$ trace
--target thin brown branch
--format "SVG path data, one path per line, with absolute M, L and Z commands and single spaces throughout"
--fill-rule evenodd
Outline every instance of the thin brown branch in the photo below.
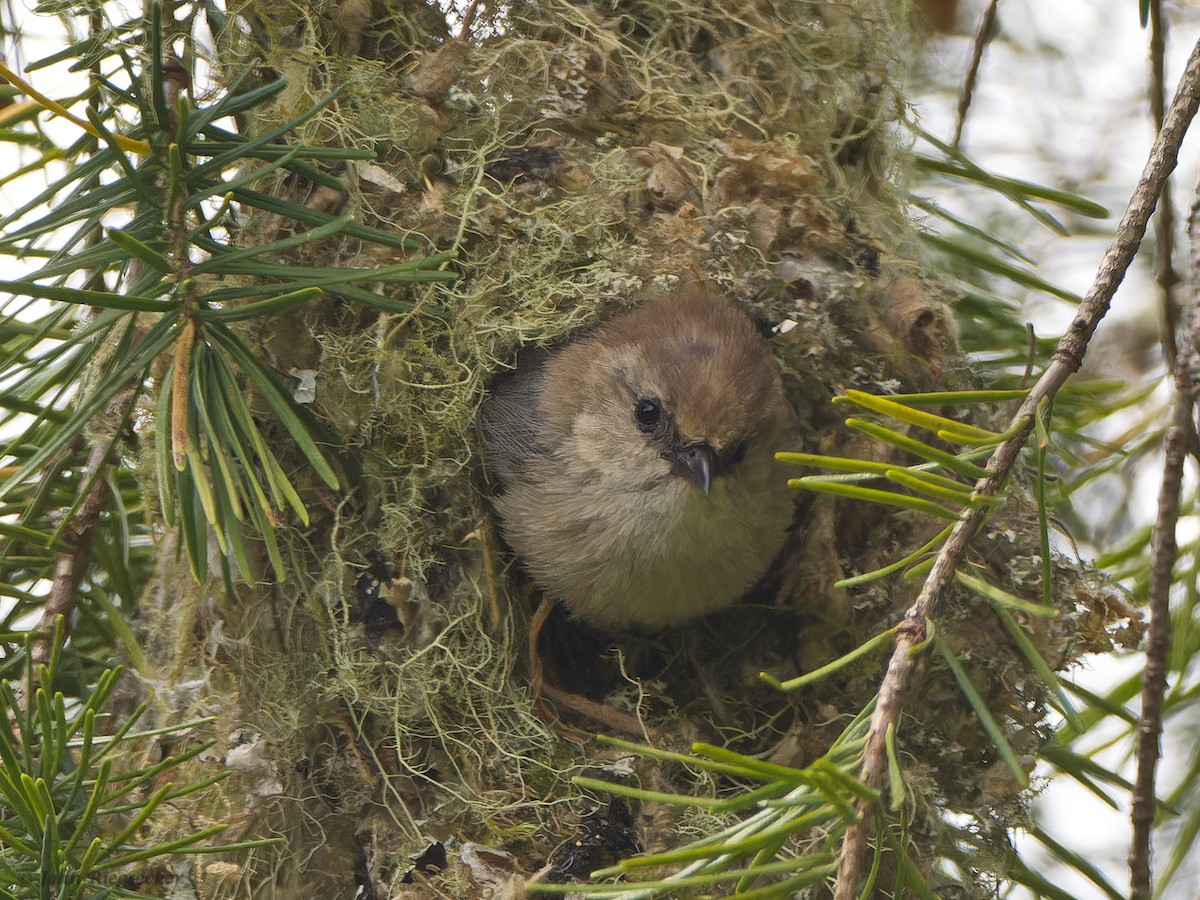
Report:
M 1173 253 L 1175 234 L 1175 217 L 1169 180 L 1164 187 L 1154 219 L 1154 232 L 1156 248 L 1155 279 L 1159 287 L 1162 307 L 1162 344 L 1168 368 L 1174 371 L 1177 352 L 1176 338 L 1180 325 L 1180 311 L 1175 289 L 1180 279 L 1174 267 Z M 1156 130 L 1162 129 L 1166 103 L 1165 62 L 1167 23 L 1163 17 L 1161 0 L 1150 0 L 1150 55 L 1151 71 L 1150 106 Z
M 1187 338 L 1178 359 L 1175 375 L 1176 387 L 1164 443 L 1164 467 L 1152 540 L 1148 596 L 1149 625 L 1137 731 L 1137 769 L 1131 813 L 1132 835 L 1129 859 L 1131 900 L 1148 900 L 1151 894 L 1151 837 L 1156 809 L 1156 769 L 1159 758 L 1164 696 L 1166 690 L 1170 616 L 1169 599 L 1177 547 L 1175 534 L 1180 512 L 1180 498 L 1184 467 L 1188 454 L 1188 439 L 1198 386 L 1189 371 L 1196 361 L 1197 324 Z
M 642 740 L 650 741 L 651 737 L 643 723 L 635 716 L 607 705 L 543 682 L 540 688 L 541 698 L 598 726 L 602 733 L 618 732 Z
M 32 660 L 35 667 L 46 664 L 52 656 L 52 638 L 55 620 L 61 615 L 66 623 L 70 624 L 77 597 L 77 591 L 90 564 L 96 524 L 107 497 L 107 480 L 102 476 L 92 481 L 92 489 L 64 536 L 69 549 L 58 552 L 55 561 L 51 588 L 42 607 L 40 623 L 30 647 Z M 92 460 L 89 460 L 88 472 L 92 472 Z M 91 510 L 96 510 L 94 519 L 89 514 Z
M 987 464 L 988 475 L 976 484 L 976 494 L 996 496 L 1025 444 L 1042 403 L 1054 397 L 1071 375 L 1079 369 L 1089 343 L 1137 251 L 1166 180 L 1175 166 L 1181 141 L 1200 104 L 1200 42 L 1193 49 L 1177 91 L 1117 231 L 1102 260 L 1096 278 L 1056 348 L 1050 365 L 1029 393 L 1014 418 L 1011 437 L 998 446 Z M 860 777 L 868 786 L 886 793 L 887 769 L 885 738 L 889 728 L 897 728 L 909 681 L 916 663 L 913 652 L 925 635 L 927 621 L 937 613 L 973 535 L 983 523 L 990 509 L 984 504 L 973 504 L 963 513 L 943 545 L 916 601 L 910 608 L 899 631 L 871 720 Z M 834 900 L 854 900 L 865 873 L 876 805 L 864 799 L 858 803 L 859 821 L 848 828 L 842 844 Z
M 1176 534 L 1184 467 L 1194 435 L 1192 424 L 1196 387 L 1189 373 L 1196 355 L 1196 321 L 1181 348 L 1177 339 L 1181 313 L 1176 289 L 1179 279 L 1173 265 L 1174 218 L 1167 181 L 1155 219 L 1156 273 L 1162 310 L 1162 339 L 1164 355 L 1176 379 L 1169 424 L 1164 438 L 1163 471 L 1156 519 L 1152 535 L 1148 603 L 1149 622 L 1137 733 L 1137 769 L 1132 800 L 1129 863 L 1131 900 L 1150 900 L 1152 883 L 1151 844 L 1156 808 L 1156 772 L 1161 753 L 1162 718 L 1168 668 L 1170 599 L 1173 567 L 1177 556 Z M 1165 53 L 1167 24 L 1163 18 L 1161 0 L 1150 0 L 1151 109 L 1157 129 L 1162 127 L 1165 101 Z
M 1137 767 L 1131 811 L 1130 890 L 1131 900 L 1148 900 L 1152 891 L 1151 840 L 1156 811 L 1156 772 L 1161 753 L 1163 703 L 1167 685 L 1168 655 L 1170 644 L 1170 610 L 1169 601 L 1173 567 L 1177 557 L 1176 530 L 1179 515 L 1184 464 L 1195 439 L 1194 417 L 1200 384 L 1195 373 L 1200 355 L 1200 317 L 1196 314 L 1200 297 L 1200 199 L 1191 209 L 1188 229 L 1191 241 L 1191 262 L 1187 296 L 1191 326 L 1173 360 L 1174 391 L 1164 445 L 1163 473 L 1156 519 L 1152 535 L 1148 603 L 1149 623 L 1137 731 Z
M 956 150 L 960 149 L 966 119 L 973 97 L 979 70 L 986 45 L 990 42 L 994 26 L 999 0 L 991 0 L 982 15 L 974 37 L 972 55 L 964 81 L 957 106 L 955 131 L 950 145 Z
M 48 662 L 53 650 L 51 643 L 57 617 L 62 616 L 69 632 L 72 614 L 77 601 L 79 588 L 90 566 L 96 531 L 109 499 L 107 472 L 115 465 L 114 448 L 127 421 L 130 409 L 136 395 L 136 385 L 131 385 L 118 393 L 108 405 L 102 421 L 97 429 L 103 436 L 96 440 L 80 479 L 80 489 L 87 493 L 61 535 L 62 547 L 55 559 L 51 586 L 41 611 L 40 622 L 30 648 L 32 662 L 35 668 Z

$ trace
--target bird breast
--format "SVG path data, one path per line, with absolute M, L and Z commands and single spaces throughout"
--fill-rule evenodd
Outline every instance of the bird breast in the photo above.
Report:
M 626 468 L 616 485 L 613 475 L 595 470 L 584 476 L 572 466 L 556 465 L 542 477 L 513 486 L 496 502 L 508 540 L 543 590 L 562 601 L 574 615 L 602 628 L 663 628 L 725 607 L 746 592 L 769 567 L 785 538 L 794 508 L 784 478 L 766 449 L 756 457 L 747 457 L 729 473 L 715 479 L 707 494 L 690 481 L 671 474 L 665 460 L 660 473 L 648 478 Z M 521 515 L 531 507 L 543 511 L 542 516 Z

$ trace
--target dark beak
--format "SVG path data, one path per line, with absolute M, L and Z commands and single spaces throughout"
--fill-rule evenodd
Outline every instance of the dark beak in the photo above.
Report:
M 715 451 L 707 445 L 699 444 L 682 448 L 666 456 L 673 464 L 673 473 L 687 478 L 703 490 L 706 494 L 709 492 L 711 480 L 719 465 L 719 459 Z

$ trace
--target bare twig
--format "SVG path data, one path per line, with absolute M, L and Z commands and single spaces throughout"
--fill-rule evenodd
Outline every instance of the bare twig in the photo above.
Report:
M 98 431 L 104 432 L 96 440 L 80 479 L 80 490 L 88 492 L 64 530 L 60 540 L 64 547 L 56 556 L 50 589 L 42 606 L 40 622 L 30 646 L 31 659 L 35 668 L 49 661 L 53 650 L 51 645 L 57 617 L 61 615 L 69 628 L 81 584 L 90 566 L 96 530 L 109 497 L 107 472 L 115 465 L 114 448 L 125 425 L 139 385 L 131 385 L 118 393 L 108 405 Z
M 972 101 L 975 87 L 985 47 L 990 42 L 999 0 L 990 0 L 981 18 L 975 34 L 972 49 L 972 55 L 964 81 L 957 106 L 955 131 L 951 143 L 953 149 L 958 150 L 961 143 L 967 114 Z
M 540 688 L 541 697 L 564 709 L 597 725 L 604 733 L 616 731 L 632 737 L 651 742 L 651 736 L 641 721 L 635 716 L 607 705 L 543 682 Z
M 1152 540 L 1148 598 L 1149 624 L 1137 732 L 1137 767 L 1131 811 L 1132 831 L 1129 858 L 1131 900 L 1146 900 L 1152 895 L 1151 840 L 1157 806 L 1155 786 L 1162 730 L 1163 702 L 1167 685 L 1168 653 L 1170 645 L 1170 616 L 1169 597 L 1177 551 L 1175 534 L 1180 512 L 1180 499 L 1184 465 L 1195 437 L 1194 418 L 1200 385 L 1196 372 L 1200 351 L 1200 316 L 1196 313 L 1200 296 L 1200 200 L 1191 209 L 1188 229 L 1191 241 L 1191 262 L 1187 296 L 1190 327 L 1180 346 L 1172 364 L 1175 386 L 1164 444 L 1164 467 Z M 1153 17 L 1157 4 L 1151 6 Z
M 1175 228 L 1175 212 L 1171 194 L 1171 184 L 1169 180 L 1165 185 L 1154 219 L 1154 230 L 1156 250 L 1155 279 L 1160 289 L 1161 317 L 1161 343 L 1168 370 L 1175 371 L 1178 351 L 1177 338 L 1181 328 L 1180 303 L 1176 289 L 1182 279 L 1174 266 Z M 1168 24 L 1162 12 L 1162 0 L 1151 0 L 1149 7 L 1150 40 L 1149 44 L 1151 84 L 1149 96 L 1152 116 L 1156 131 L 1161 129 L 1165 113 L 1166 99 L 1165 63 Z M 1188 453 L 1200 460 L 1200 439 L 1197 435 L 1195 423 L 1189 420 L 1187 424 Z
M 1193 49 L 1177 91 L 1118 229 L 1102 260 L 1095 281 L 1080 304 L 1071 325 L 1060 340 L 1049 367 L 1033 387 L 1014 418 L 1011 437 L 998 446 L 987 464 L 988 475 L 976 483 L 976 494 L 991 496 L 997 495 L 1034 426 L 1034 419 L 1042 403 L 1054 397 L 1071 375 L 1079 369 L 1090 340 L 1104 315 L 1140 244 L 1167 177 L 1175 167 L 1182 138 L 1200 106 L 1200 42 Z M 897 728 L 908 682 L 917 662 L 912 652 L 925 637 L 927 619 L 936 614 L 971 539 L 991 509 L 983 504 L 973 504 L 963 513 L 943 545 L 916 601 L 906 614 L 895 641 L 894 650 L 873 712 L 860 777 L 869 787 L 885 792 L 887 777 L 885 738 L 889 728 Z M 853 900 L 864 875 L 876 804 L 862 799 L 858 804 L 859 821 L 848 828 L 842 845 L 834 900 Z
M 1180 324 L 1179 306 L 1174 290 L 1180 279 L 1174 267 L 1173 254 L 1175 220 L 1169 181 L 1165 184 L 1154 219 L 1156 254 L 1155 278 L 1161 293 L 1163 327 L 1161 338 L 1168 367 L 1174 370 L 1177 351 L 1177 335 Z M 1150 0 L 1150 52 L 1151 72 L 1150 105 L 1156 130 L 1161 129 L 1166 106 L 1165 55 L 1167 24 L 1163 17 L 1161 0 Z
M 1180 494 L 1191 423 L 1198 386 L 1189 370 L 1195 365 L 1199 320 L 1186 338 L 1177 359 L 1174 397 L 1164 443 L 1164 467 L 1152 540 L 1148 596 L 1149 625 L 1137 731 L 1137 769 L 1131 815 L 1132 835 L 1129 859 L 1131 900 L 1149 900 L 1151 886 L 1150 843 L 1156 808 L 1155 775 L 1159 758 L 1164 696 L 1167 684 L 1167 656 L 1169 648 L 1169 597 L 1177 548 L 1175 534 L 1180 511 Z
M 1181 315 L 1175 288 L 1179 280 L 1172 261 L 1174 222 L 1167 181 L 1155 219 L 1155 235 L 1157 247 L 1156 276 L 1160 289 L 1163 325 L 1162 338 L 1164 354 L 1176 382 L 1164 444 L 1163 474 L 1152 538 L 1148 598 L 1149 625 L 1137 733 L 1137 770 L 1132 800 L 1129 863 L 1131 900 L 1147 900 L 1151 895 L 1151 841 L 1156 808 L 1156 772 L 1161 753 L 1163 703 L 1167 684 L 1167 657 L 1169 649 L 1170 588 L 1177 547 L 1175 534 L 1180 512 L 1180 496 L 1185 462 L 1195 433 L 1192 424 L 1197 388 L 1190 371 L 1196 361 L 1198 326 L 1194 316 L 1196 259 L 1192 267 L 1192 328 L 1180 347 L 1177 337 Z M 1164 63 L 1167 25 L 1162 16 L 1161 0 L 1150 0 L 1151 104 L 1156 127 L 1162 128 L 1165 99 Z M 1194 209 L 1189 228 L 1195 240 L 1196 219 Z

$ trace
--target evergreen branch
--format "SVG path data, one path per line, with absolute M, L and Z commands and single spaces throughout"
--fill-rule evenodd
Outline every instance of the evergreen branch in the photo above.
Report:
M 1051 692 L 1053 698 L 1051 701 L 1063 716 L 1071 727 L 1081 731 L 1083 727 L 1083 723 L 1070 701 L 1056 674 L 1045 660 L 1005 605 L 988 596 L 988 600 L 998 618 L 1022 654 L 1026 657 L 1034 671 Z
M 244 530 L 259 532 L 276 575 L 282 579 L 284 565 L 275 533 L 285 506 L 307 524 L 305 504 L 253 420 L 243 396 L 248 385 L 261 395 L 324 484 L 338 490 L 340 479 L 326 459 L 320 427 L 292 398 L 229 324 L 271 315 L 329 293 L 387 311 L 412 314 L 414 304 L 355 286 L 355 282 L 394 284 L 450 280 L 455 273 L 436 270 L 450 255 L 411 258 L 418 245 L 413 239 L 255 192 L 254 184 L 286 170 L 327 186 L 344 187 L 341 180 L 305 160 L 368 158 L 372 153 L 289 144 L 297 128 L 337 100 L 338 90 L 288 121 L 255 136 L 220 129 L 212 123 L 244 114 L 284 90 L 282 80 L 238 93 L 238 81 L 211 103 L 193 108 L 185 72 L 165 60 L 160 8 L 151 4 L 144 23 L 148 78 L 119 46 L 115 52 L 129 85 L 100 82 L 114 102 L 87 109 L 91 147 L 79 144 L 62 153 L 69 159 L 90 154 L 34 200 L 2 220 L 13 225 L 0 252 L 27 253 L 40 238 L 74 228 L 42 268 L 22 280 L 0 281 L 14 295 L 103 310 L 79 329 L 64 329 L 56 344 L 42 351 L 38 334 L 18 339 L 0 367 L 10 386 L 0 397 L 0 422 L 25 411 L 34 418 L 5 449 L 17 462 L 0 486 L 0 497 L 34 496 L 21 523 L 69 539 L 38 548 L 53 551 L 36 571 L 21 571 L 5 545 L 0 553 L 0 589 L 15 597 L 25 582 L 48 579 L 53 585 L 45 616 L 71 612 L 88 563 L 94 564 L 89 536 L 100 520 L 74 522 L 75 514 L 109 495 L 101 489 L 111 468 L 87 461 L 83 441 L 129 384 L 139 397 L 153 361 L 169 358 L 168 380 L 152 382 L 161 395 L 156 435 L 160 497 L 167 524 L 179 522 L 193 571 L 203 577 L 209 536 L 229 559 L 247 574 L 250 567 Z M 405 262 L 375 268 L 305 267 L 294 254 L 318 241 L 349 238 L 404 251 Z M 239 230 L 215 223 L 235 206 L 261 208 L 291 224 L 276 241 L 238 243 Z M 60 459 L 67 475 L 82 480 L 73 505 L 47 526 L 35 519 L 62 498 L 48 496 L 56 481 L 45 474 Z M 120 111 L 128 109 L 142 134 L 154 136 L 145 162 L 132 157 L 143 152 L 115 132 Z M 118 228 L 101 228 L 113 208 L 127 212 L 130 219 Z M 229 274 L 252 276 L 254 286 L 220 287 Z M 0 327 L 17 322 L 24 310 L 0 309 Z M 24 217 L 43 203 L 53 211 L 27 223 Z M 112 272 L 120 287 L 103 291 L 103 275 Z M 82 270 L 92 278 L 80 290 L 71 279 Z M 43 328 L 57 328 L 69 315 L 65 311 Z M 72 393 L 89 374 L 96 386 Z M 225 198 L 216 214 L 207 207 L 213 197 Z M 126 528 L 119 503 L 112 519 Z M 445 318 L 445 311 L 423 307 L 422 312 Z M 40 605 L 28 590 L 23 606 Z
M 1159 868 L 1158 875 L 1157 895 L 1162 897 L 1177 871 L 1190 859 L 1195 859 L 1194 846 L 1200 834 L 1200 809 L 1193 808 L 1187 816 L 1176 826 L 1172 848 L 1166 863 Z M 1179 780 L 1173 793 L 1178 794 L 1190 793 L 1200 777 L 1200 756 L 1194 755 L 1187 770 Z M 1168 798 L 1168 802 L 1175 798 Z
M 989 272 L 1020 286 L 1051 295 L 1068 302 L 1079 302 L 1079 296 L 1039 276 L 1029 269 L 1001 261 L 986 251 L 978 249 L 962 241 L 946 238 L 934 234 L 924 233 L 920 237 L 925 243 L 982 271 Z
M 1097 886 L 1111 900 L 1123 900 L 1123 894 L 1110 883 L 1098 866 L 1078 853 L 1071 850 L 1056 840 L 1042 828 L 1035 826 L 1030 831 L 1031 836 L 1040 842 L 1056 858 L 1062 860 L 1074 870 Z
M 1076 753 L 1068 748 L 1050 743 L 1039 751 L 1039 756 L 1078 781 L 1099 799 L 1114 810 L 1119 809 L 1119 805 L 1109 794 L 1099 787 L 1099 783 L 1110 784 L 1129 794 L 1134 791 L 1133 783 L 1085 754 Z M 1161 813 L 1174 814 L 1175 810 L 1160 802 L 1158 806 Z
M 1087 347 L 1138 249 L 1165 182 L 1175 166 L 1184 134 L 1200 106 L 1200 42 L 1194 47 L 1168 113 L 1114 237 L 1106 251 L 1093 284 L 1078 307 L 1072 323 L 1059 342 L 1051 362 L 1015 415 L 1011 432 L 995 450 L 986 467 L 989 474 L 978 482 L 976 492 L 986 497 L 998 494 L 1032 430 L 1040 403 L 1053 397 L 1081 366 Z M 870 725 L 860 778 L 869 787 L 884 790 L 887 780 L 886 734 L 898 724 L 911 676 L 918 663 L 913 651 L 925 638 L 929 618 L 937 614 L 972 538 L 991 508 L 982 504 L 967 506 L 944 543 L 918 597 L 901 623 Z M 854 900 L 866 874 L 875 803 L 859 800 L 860 821 L 849 826 L 842 842 L 834 900 Z
M 60 104 L 38 91 L 30 84 L 6 66 L 0 61 L 0 76 L 21 90 L 39 105 L 76 125 L 94 137 L 100 137 L 99 132 L 88 122 L 76 116 Z M 143 140 L 134 139 L 119 135 L 114 135 L 115 140 L 122 149 L 147 156 L 151 151 L 149 143 Z
M 950 532 L 952 525 L 948 525 L 930 540 L 920 547 L 894 562 L 874 570 L 838 580 L 833 586 L 840 588 L 855 587 L 878 580 L 913 564 L 945 539 Z
M 983 469 L 971 462 L 970 457 L 984 451 L 971 451 L 966 454 L 954 455 L 896 431 L 874 423 L 852 417 L 846 420 L 846 425 L 907 452 L 940 465 L 966 478 L 976 480 L 986 474 Z
M 823 480 L 817 475 L 788 480 L 789 487 L 801 488 L 814 492 L 909 509 L 940 518 L 952 520 L 958 516 L 958 512 L 940 504 L 902 494 Z
M 1014 400 L 1023 400 L 1029 391 L 1022 389 L 973 389 L 971 390 L 955 390 L 894 394 L 889 395 L 890 399 L 901 402 L 907 406 L 942 406 L 958 404 L 990 404 Z
M 737 881 L 736 895 L 787 898 L 801 882 L 786 879 L 755 890 L 748 887 L 758 876 L 798 871 L 819 871 L 821 880 L 833 874 L 833 837 L 822 837 L 820 847 L 786 860 L 778 858 L 780 848 L 794 837 L 824 828 L 835 834 L 856 816 L 853 801 L 857 798 L 878 802 L 879 792 L 863 785 L 853 774 L 860 760 L 863 734 L 870 710 L 870 706 L 844 729 L 825 755 L 802 769 L 769 763 L 722 748 L 701 743 L 693 744 L 691 756 L 602 736 L 600 743 L 660 761 L 674 762 L 760 783 L 756 787 L 722 799 L 665 793 L 576 775 L 575 784 L 610 794 L 677 806 L 702 807 L 718 813 L 753 808 L 752 814 L 718 831 L 669 850 L 626 859 L 613 866 L 592 872 L 593 879 L 620 876 L 646 868 L 680 867 L 656 880 L 594 885 L 527 883 L 527 893 L 580 893 L 623 900 L 677 895 L 681 887 Z
M 1013 608 L 1032 616 L 1053 618 L 1060 615 L 1060 611 L 1052 606 L 1035 603 L 1013 595 L 1003 590 L 981 578 L 959 571 L 955 577 L 960 583 L 998 608 Z
M 35 665 L 33 647 L 21 654 L 25 670 L 23 703 L 9 680 L 0 678 L 0 698 L 9 713 L 0 717 L 0 833 L 5 848 L 0 857 L 0 883 L 16 893 L 0 892 L 0 896 L 75 898 L 110 896 L 149 896 L 123 891 L 113 894 L 105 872 L 133 862 L 178 854 L 225 853 L 279 842 L 281 838 L 199 846 L 229 826 L 222 822 L 178 834 L 173 839 L 144 842 L 143 827 L 175 800 L 204 790 L 231 774 L 226 770 L 192 781 L 182 766 L 211 748 L 214 741 L 190 741 L 185 749 L 139 770 L 114 774 L 114 762 L 106 757 L 118 745 L 133 755 L 137 744 L 152 746 L 159 735 L 181 735 L 212 720 L 192 720 L 137 733 L 131 730 L 146 709 L 144 704 L 125 715 L 112 736 L 96 737 L 96 719 L 111 714 L 105 710 L 121 670 L 104 670 L 93 691 L 83 702 L 70 701 L 50 687 L 60 675 L 65 624 L 61 616 L 52 623 L 53 638 L 45 666 Z M 7 637 L 28 645 L 39 639 L 33 632 Z M 123 817 L 106 835 L 106 817 Z M 128 843 L 137 836 L 143 837 L 141 845 Z M 116 802 L 131 794 L 132 803 Z M 135 751 L 145 756 L 146 746 Z
M 869 654 L 889 641 L 893 636 L 896 628 L 894 627 L 872 637 L 855 649 L 827 664 L 790 680 L 783 682 L 766 672 L 759 672 L 759 678 L 778 690 L 793 691 L 821 679 Z
M 1037 262 L 1013 243 L 952 213 L 937 203 L 927 198 L 910 195 L 909 203 L 929 215 L 940 219 L 953 225 L 961 231 L 995 248 L 1004 254 L 1030 266 L 1035 266 Z
M 983 698 L 973 684 L 966 670 L 958 656 L 944 640 L 938 639 L 935 644 L 951 672 L 961 691 L 978 718 L 981 725 L 1009 767 L 1017 783 L 1024 787 L 1028 787 L 1029 781 L 1028 774 L 1005 735 L 1001 726 Z M 887 737 L 885 731 L 884 746 L 886 752 Z M 888 767 L 890 780 L 890 762 Z
M 916 128 L 917 134 L 944 155 L 945 159 L 937 159 L 921 154 L 916 154 L 914 160 L 918 168 L 977 183 L 1006 197 L 1052 230 L 1059 230 L 1056 222 L 1043 211 L 1032 205 L 1031 199 L 1043 200 L 1063 206 L 1079 214 L 1096 218 L 1106 218 L 1109 212 L 1102 206 L 1084 197 L 1059 189 L 1022 180 L 996 175 L 983 168 L 958 150 L 923 129 Z
M 949 440 L 961 442 L 967 440 L 985 442 L 997 442 L 1001 436 L 985 429 L 944 417 L 914 409 L 897 400 L 853 389 L 849 389 L 831 401 L 836 405 L 851 403 L 909 424 L 941 435 L 946 434 Z

